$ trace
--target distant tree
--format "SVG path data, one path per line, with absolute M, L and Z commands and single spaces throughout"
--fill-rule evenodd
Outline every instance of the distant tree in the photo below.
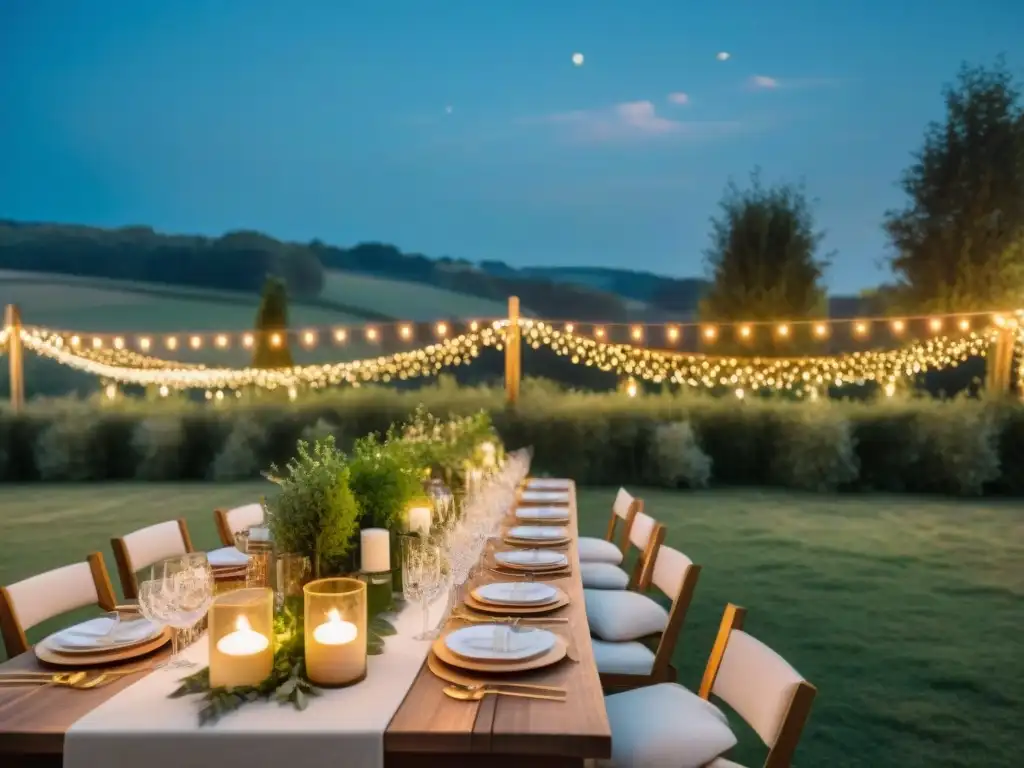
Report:
M 252 364 L 254 368 L 266 369 L 292 367 L 294 363 L 289 347 L 287 313 L 287 293 L 285 283 L 276 277 L 269 277 L 265 283 L 255 325 L 256 336 Z M 273 343 L 276 334 L 279 343 Z
M 1000 59 L 993 68 L 962 66 L 955 84 L 945 87 L 945 119 L 928 125 L 922 147 L 903 176 L 901 186 L 909 199 L 904 209 L 886 213 L 884 228 L 892 244 L 891 266 L 900 283 L 896 296 L 901 310 L 929 312 L 974 311 L 1018 307 L 1024 299 L 1024 111 L 1015 81 Z
M 762 186 L 759 173 L 754 171 L 749 189 L 742 190 L 730 181 L 720 205 L 720 215 L 712 219 L 711 244 L 704 254 L 712 282 L 701 302 L 702 319 L 720 322 L 751 321 L 790 321 L 809 318 L 824 312 L 826 291 L 820 283 L 829 261 L 816 255 L 824 234 L 816 230 L 809 204 L 802 188 L 786 184 L 769 187 Z M 776 339 L 765 330 L 749 345 L 766 354 L 791 345 L 792 339 Z

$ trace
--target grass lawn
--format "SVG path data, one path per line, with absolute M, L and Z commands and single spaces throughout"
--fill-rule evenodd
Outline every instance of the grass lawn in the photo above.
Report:
M 676 656 L 684 685 L 697 687 L 726 601 L 748 607 L 747 629 L 779 651 L 818 687 L 819 695 L 797 756 L 797 765 L 926 768 L 1018 765 L 1020 717 L 1024 709 L 1024 648 L 1019 638 L 1024 619 L 1024 509 L 1012 503 L 873 496 L 833 497 L 757 491 L 720 491 L 691 494 L 644 491 L 647 510 L 669 527 L 668 542 L 705 566 Z M 185 516 L 197 547 L 216 546 L 212 508 L 251 501 L 272 487 L 261 483 L 234 485 L 174 485 L 4 486 L 0 492 L 0 584 L 82 558 L 91 550 L 102 550 L 114 575 L 109 538 L 155 521 Z M 580 492 L 583 533 L 603 534 L 613 491 L 590 489 Z M 765 755 L 751 733 L 736 724 L 742 740 L 734 758 L 754 768 Z M 32 639 L 51 629 L 42 626 Z
M 444 289 L 421 283 L 409 282 L 334 270 L 326 271 L 322 298 L 349 305 L 359 306 L 403 320 L 420 321 L 442 318 L 460 318 L 493 319 L 507 316 L 507 303 Z

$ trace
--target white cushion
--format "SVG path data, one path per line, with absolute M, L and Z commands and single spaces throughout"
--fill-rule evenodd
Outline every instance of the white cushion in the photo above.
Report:
M 584 589 L 585 608 L 591 633 L 601 639 L 613 642 L 629 641 L 662 632 L 666 628 L 668 620 L 668 611 L 650 598 L 633 592 L 624 591 Z
M 581 562 L 604 562 L 619 566 L 623 560 L 623 555 L 619 547 L 607 540 L 591 537 L 580 537 L 577 542 L 577 550 Z
M 599 673 L 612 674 L 649 675 L 652 671 L 656 655 L 647 647 L 639 642 L 606 642 L 599 639 L 592 639 L 592 645 L 597 667 Z
M 580 571 L 582 583 L 585 588 L 618 590 L 625 590 L 629 583 L 629 575 L 620 567 L 604 562 L 581 562 Z
M 707 764 L 706 768 L 745 768 L 745 767 L 723 757 L 720 757 Z
M 608 696 L 605 700 L 612 736 L 612 758 L 607 761 L 600 761 L 599 765 L 609 768 L 700 768 L 736 745 L 737 739 L 731 731 L 725 716 L 717 707 L 675 683 L 664 683 Z

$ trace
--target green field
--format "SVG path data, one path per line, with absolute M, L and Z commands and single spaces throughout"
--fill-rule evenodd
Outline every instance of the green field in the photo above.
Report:
M 1024 613 L 1024 509 L 999 501 L 967 502 L 887 496 L 835 497 L 752 491 L 720 491 L 688 494 L 644 491 L 648 511 L 669 526 L 668 541 L 705 566 L 676 656 L 683 684 L 697 686 L 726 601 L 748 607 L 747 629 L 779 651 L 818 687 L 819 694 L 796 761 L 803 766 L 886 768 L 1009 767 L 1020 753 L 1019 719 L 1024 707 L 1024 660 L 1019 639 Z M 234 485 L 4 486 L 0 508 L 0 584 L 81 558 L 90 550 L 103 550 L 112 569 L 108 538 L 151 522 L 186 516 L 197 547 L 216 546 L 211 509 L 253 500 L 273 486 L 263 483 Z M 579 496 L 583 533 L 602 533 L 613 491 L 587 489 Z M 764 755 L 750 732 L 736 724 L 742 742 L 734 758 L 747 765 L 759 765 Z
M 507 303 L 455 292 L 420 283 L 408 282 L 338 271 L 327 271 L 322 297 L 327 300 L 360 307 L 403 320 L 420 321 L 440 318 L 493 319 L 507 316 Z

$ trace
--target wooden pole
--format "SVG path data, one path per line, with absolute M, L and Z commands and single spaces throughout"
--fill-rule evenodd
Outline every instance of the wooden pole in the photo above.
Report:
M 511 295 L 508 300 L 508 326 L 506 330 L 505 349 L 505 380 L 507 401 L 508 405 L 514 405 L 518 402 L 521 376 L 521 356 L 520 341 L 521 337 L 519 323 L 520 315 L 519 298 Z
M 1015 337 L 1014 330 L 1010 328 L 1002 328 L 999 332 L 995 343 L 988 357 L 986 376 L 986 389 L 989 394 L 995 396 L 1001 396 L 1009 393 L 1012 375 L 1012 369 L 1014 358 Z
M 6 306 L 4 327 L 7 332 L 7 337 L 9 368 L 10 401 L 12 409 L 15 413 L 20 413 L 24 406 L 24 386 L 23 349 L 21 335 L 22 324 L 18 305 L 10 304 Z

